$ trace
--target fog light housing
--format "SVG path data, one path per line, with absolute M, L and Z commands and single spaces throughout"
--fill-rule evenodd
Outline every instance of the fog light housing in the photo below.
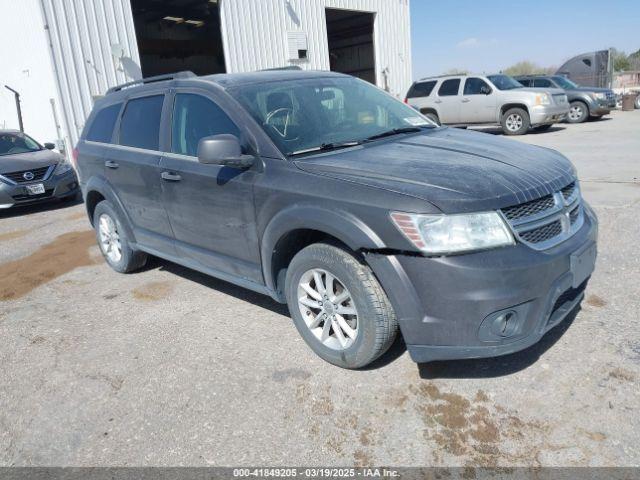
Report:
M 495 312 L 487 316 L 482 322 L 479 328 L 478 335 L 479 340 L 485 342 L 509 342 L 523 336 L 523 332 L 525 320 L 529 311 L 530 303 L 527 303 L 516 306 Z

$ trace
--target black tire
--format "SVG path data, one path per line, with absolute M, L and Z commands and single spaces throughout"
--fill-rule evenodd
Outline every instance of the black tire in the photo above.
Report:
M 566 119 L 568 123 L 576 124 L 585 122 L 589 118 L 590 114 L 587 104 L 581 101 L 576 100 L 576 101 L 571 102 L 569 114 L 568 114 Z
M 546 125 L 542 125 L 535 127 L 534 128 L 535 131 L 541 132 L 548 131 L 552 126 L 552 124 L 548 124 Z
M 118 215 L 110 202 L 104 200 L 99 203 L 94 210 L 93 221 L 97 241 L 104 258 L 111 268 L 120 273 L 129 273 L 139 269 L 145 265 L 148 257 L 146 253 L 134 250 L 130 246 L 126 232 Z M 100 228 L 100 224 L 102 216 L 107 216 L 115 223 L 117 236 L 118 235 L 121 248 L 121 256 L 117 262 L 109 256 L 101 239 Z
M 357 259 L 350 253 L 339 247 L 324 243 L 318 243 L 309 246 L 298 252 L 289 265 L 285 282 L 285 290 L 290 312 L 295 325 L 303 339 L 316 354 L 326 361 L 342 368 L 355 369 L 368 365 L 386 352 L 393 342 L 397 333 L 397 320 L 393 309 L 385 293 L 369 267 Z M 357 333 L 351 345 L 341 350 L 329 348 L 316 337 L 305 322 L 298 301 L 298 288 L 303 275 L 313 269 L 321 269 L 331 273 L 349 291 L 357 312 Z
M 530 118 L 528 112 L 521 108 L 516 107 L 510 109 L 503 113 L 501 120 L 502 129 L 505 135 L 522 135 L 528 132 L 530 125 Z M 514 123 L 520 126 L 517 128 L 513 128 Z
M 439 116 L 434 112 L 427 112 L 422 114 L 430 120 L 433 121 L 436 125 L 441 126 L 441 121 L 440 123 Z
M 634 104 L 635 109 L 640 109 L 640 93 L 636 98 Z

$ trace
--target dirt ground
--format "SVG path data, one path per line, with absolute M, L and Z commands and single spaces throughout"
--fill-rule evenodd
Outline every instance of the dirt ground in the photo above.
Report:
M 515 466 L 640 466 L 640 260 L 637 243 L 640 238 L 640 112 L 614 112 L 610 118 L 578 125 L 562 125 L 514 140 L 556 148 L 576 163 L 586 199 L 595 207 L 600 220 L 599 261 L 581 310 L 528 350 L 501 358 L 416 365 L 399 342 L 374 367 L 361 371 L 344 371 L 321 361 L 303 344 L 283 307 L 262 296 L 155 259 L 141 272 L 125 276 L 111 271 L 102 260 L 81 205 L 63 204 L 0 212 L 0 466 L 276 465 Z

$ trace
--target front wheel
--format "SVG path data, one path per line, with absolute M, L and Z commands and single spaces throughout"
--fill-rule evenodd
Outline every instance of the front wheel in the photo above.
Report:
M 567 120 L 570 123 L 582 123 L 588 119 L 589 115 L 589 109 L 586 104 L 580 101 L 575 101 L 570 104 L 570 108 L 568 113 Z
M 528 112 L 521 108 L 511 108 L 502 115 L 501 123 L 504 134 L 509 135 L 523 135 L 529 130 L 530 124 L 530 118 Z
M 391 345 L 397 334 L 397 320 L 389 300 L 369 267 L 356 259 L 352 254 L 339 247 L 323 243 L 318 243 L 305 248 L 294 257 L 287 271 L 285 288 L 289 309 L 295 325 L 301 336 L 313 351 L 326 361 L 343 368 L 355 369 L 366 366 L 382 355 Z

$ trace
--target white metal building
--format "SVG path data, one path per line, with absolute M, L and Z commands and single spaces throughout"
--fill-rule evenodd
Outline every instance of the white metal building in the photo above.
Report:
M 333 70 L 360 76 L 399 97 L 404 95 L 412 80 L 410 39 L 409 0 L 19 0 L 0 0 L 0 87 L 7 84 L 21 93 L 25 130 L 43 142 L 63 137 L 67 152 L 75 143 L 96 98 L 112 86 L 141 77 L 186 70 L 200 74 L 241 72 L 295 65 L 304 69 Z M 8 90 L 0 88 L 0 127 L 16 128 L 17 120 L 13 96 Z M 61 126 L 57 131 L 54 110 Z

